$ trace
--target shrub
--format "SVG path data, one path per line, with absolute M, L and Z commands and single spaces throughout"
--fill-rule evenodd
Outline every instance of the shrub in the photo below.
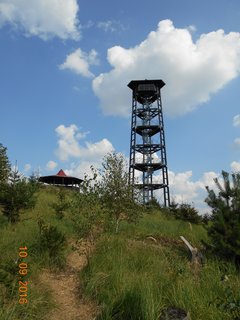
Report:
M 232 319 L 239 319 L 240 317 L 240 295 L 239 291 L 237 292 L 231 288 L 229 285 L 225 287 L 224 290 L 223 294 L 217 298 L 214 302 L 210 302 L 213 304 L 222 311 L 230 313 L 232 315 Z
M 165 208 L 163 207 L 162 207 L 158 201 L 154 196 L 153 199 L 148 202 L 147 205 L 147 209 L 154 210 L 161 210 L 161 211 Z
M 39 236 L 37 242 L 34 247 L 35 247 L 40 254 L 47 255 L 50 266 L 55 266 L 60 268 L 64 266 L 65 262 L 64 249 L 65 251 L 66 244 L 67 244 L 65 235 L 60 232 L 56 226 L 51 225 L 47 224 L 41 219 L 38 220 L 39 232 Z
M 64 189 L 62 188 L 61 187 L 58 191 L 57 196 L 57 202 L 52 205 L 52 206 L 55 211 L 55 213 L 58 219 L 62 219 L 64 216 L 65 211 L 69 208 L 70 205 L 68 200 L 66 198 L 66 193 Z
M 83 183 L 81 184 L 81 188 L 80 193 L 74 193 L 70 203 L 71 218 L 75 232 L 79 237 L 86 237 L 93 233 L 95 228 L 99 228 L 103 225 L 104 219 L 104 210 L 100 202 L 100 197 L 98 177 L 96 170 L 91 166 L 92 174 L 90 175 L 85 175 Z
M 187 203 L 178 204 L 172 203 L 170 210 L 174 215 L 175 218 L 197 224 L 201 222 L 201 218 L 198 214 L 198 212 L 194 207 Z
M 103 170 L 101 175 L 100 190 L 100 197 L 103 205 L 107 210 L 109 214 L 109 218 L 116 223 L 116 233 L 118 230 L 119 223 L 124 213 L 125 218 L 124 219 L 130 222 L 136 222 L 139 217 L 141 212 L 141 208 L 135 201 L 136 196 L 138 196 L 133 193 L 135 192 L 133 188 L 129 183 L 128 178 L 127 164 L 122 154 L 113 153 L 106 155 L 104 159 L 102 164 Z
M 208 234 L 211 241 L 211 246 L 214 252 L 220 256 L 229 259 L 234 259 L 236 264 L 240 267 L 240 173 L 235 173 L 231 174 L 232 181 L 231 182 L 229 173 L 222 171 L 223 185 L 221 185 L 218 179 L 214 179 L 216 185 L 219 191 L 218 194 L 206 187 L 209 196 L 205 200 L 212 209 L 212 214 L 211 223 L 208 228 Z

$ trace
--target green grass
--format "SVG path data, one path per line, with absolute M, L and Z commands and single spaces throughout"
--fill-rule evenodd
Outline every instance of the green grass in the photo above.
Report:
M 229 305 L 225 303 L 224 298 L 229 303 L 233 302 L 228 293 L 230 289 L 237 298 L 240 285 L 240 277 L 233 265 L 207 256 L 204 265 L 198 271 L 194 271 L 189 261 L 189 252 L 180 239 L 181 234 L 195 246 L 202 249 L 202 240 L 208 241 L 206 230 L 200 225 L 190 224 L 163 214 L 159 211 L 144 215 L 136 225 L 121 221 L 118 234 L 106 232 L 99 236 L 96 244 L 96 248 L 87 265 L 81 272 L 79 276 L 80 287 L 83 294 L 97 302 L 102 310 L 97 320 L 159 320 L 163 310 L 169 307 L 179 307 L 189 312 L 193 320 L 233 320 Z M 64 258 L 71 248 L 62 246 L 56 260 L 50 259 L 48 249 L 43 251 L 39 250 L 40 240 L 38 221 L 42 219 L 46 225 L 56 227 L 58 231 L 66 237 L 67 241 L 76 237 L 75 230 L 70 211 L 66 211 L 62 220 L 57 218 L 52 205 L 57 199 L 57 190 L 53 188 L 44 188 L 39 191 L 36 207 L 21 214 L 21 222 L 11 226 L 4 217 L 0 215 L 0 279 L 2 272 L 8 273 L 11 294 L 7 294 L 6 284 L 0 282 L 0 320 L 46 319 L 48 312 L 53 306 L 48 289 L 39 283 L 38 276 L 42 268 L 49 268 L 53 266 L 62 268 L 63 261 L 58 257 Z M 25 260 L 29 265 L 29 304 L 24 306 L 18 305 L 18 292 L 14 285 L 16 278 L 14 264 L 18 257 L 18 250 L 19 246 L 27 246 L 29 255 Z M 229 277 L 227 281 L 220 281 L 225 274 Z M 155 237 L 157 243 L 148 239 L 149 236 Z M 71 197 L 69 189 L 66 196 Z
M 55 216 L 51 204 L 56 200 L 56 191 L 50 187 L 49 190 L 41 190 L 38 195 L 38 202 L 34 209 L 22 212 L 20 222 L 13 225 L 9 224 L 4 216 L 0 215 L 0 252 L 1 250 L 0 265 L 0 320 L 37 320 L 46 319 L 47 312 L 52 308 L 53 304 L 51 300 L 51 296 L 47 288 L 40 283 L 39 284 L 38 275 L 43 267 L 52 267 L 55 262 L 54 267 L 62 266 L 63 260 L 57 260 L 59 255 L 51 260 L 46 249 L 45 251 L 38 250 L 41 246 L 38 222 L 39 218 L 43 219 L 46 223 L 57 227 L 63 234 L 70 234 L 68 225 L 58 221 Z M 22 260 L 28 264 L 28 273 L 24 280 L 29 280 L 28 289 L 28 299 L 29 303 L 21 306 L 18 302 L 19 298 L 18 293 L 18 280 L 19 276 L 18 271 L 18 265 L 20 261 L 18 259 L 19 247 L 27 246 L 28 257 Z M 61 252 L 61 258 L 65 258 L 66 252 Z
M 134 319 L 155 320 L 159 319 L 163 309 L 171 306 L 181 308 L 189 312 L 192 318 L 197 320 L 232 319 L 230 313 L 223 311 L 216 307 L 215 301 L 224 294 L 226 285 L 238 289 L 240 282 L 236 270 L 231 264 L 225 264 L 213 259 L 208 259 L 205 264 L 200 270 L 195 272 L 189 262 L 187 250 L 184 246 L 178 245 L 176 241 L 170 241 L 178 239 L 182 234 L 196 245 L 200 244 L 201 239 L 206 239 L 206 233 L 202 226 L 194 226 L 192 231 L 187 223 L 165 218 L 159 214 L 147 215 L 142 218 L 139 224 L 135 226 L 122 223 L 120 235 L 105 235 L 99 243 L 95 253 L 90 259 L 89 263 L 80 275 L 80 283 L 87 295 L 97 300 L 99 304 L 103 306 L 103 311 L 98 319 L 105 320 L 115 319 L 119 320 L 128 319 Z M 166 240 L 169 236 L 169 242 L 156 244 L 145 240 L 149 235 L 156 236 L 165 236 Z M 221 278 L 224 273 L 230 274 L 230 281 L 226 284 L 221 282 Z
M 128 224 L 124 222 L 121 224 L 120 229 L 122 233 L 126 234 L 126 236 L 143 238 L 147 236 L 165 236 L 176 239 L 182 236 L 186 237 L 192 244 L 197 246 L 201 243 L 201 239 L 207 241 L 207 234 L 205 230 L 202 225 L 191 224 L 183 221 L 174 219 L 174 217 L 162 215 L 159 211 L 155 211 L 154 213 L 150 214 L 145 214 L 137 225 L 132 224 Z

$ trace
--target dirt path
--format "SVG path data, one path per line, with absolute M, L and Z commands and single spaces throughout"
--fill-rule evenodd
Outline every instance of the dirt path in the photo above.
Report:
M 98 311 L 97 306 L 92 302 L 85 299 L 79 297 L 78 288 L 79 285 L 78 272 L 86 265 L 87 261 L 86 254 L 91 248 L 89 243 L 86 242 L 79 245 L 74 244 L 74 246 L 77 250 L 72 251 L 67 258 L 67 264 L 66 271 L 57 273 L 52 273 L 48 270 L 42 271 L 40 277 L 40 281 L 47 284 L 51 290 L 54 301 L 56 304 L 56 308 L 53 309 L 50 314 L 46 315 L 48 320 L 94 320 Z

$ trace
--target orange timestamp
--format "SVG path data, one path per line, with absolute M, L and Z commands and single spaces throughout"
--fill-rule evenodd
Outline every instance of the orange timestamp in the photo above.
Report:
M 28 265 L 25 261 L 24 263 L 24 257 L 25 259 L 28 255 L 27 249 L 26 245 L 25 247 L 20 247 L 19 250 L 19 254 L 18 254 L 21 259 L 20 260 L 19 266 L 19 270 L 18 272 L 22 278 L 23 279 L 19 280 L 19 304 L 27 304 L 28 302 L 28 298 L 27 300 L 28 294 L 28 281 L 25 280 L 25 277 L 28 273 Z

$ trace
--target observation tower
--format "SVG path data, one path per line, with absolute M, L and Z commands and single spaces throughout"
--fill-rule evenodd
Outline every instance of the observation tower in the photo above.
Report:
M 160 90 L 166 84 L 161 80 L 133 80 L 127 85 L 132 91 L 132 108 L 131 129 L 130 150 L 129 173 L 129 179 L 130 183 L 141 190 L 142 190 L 143 199 L 143 203 L 146 204 L 153 200 L 155 190 L 161 189 L 163 193 L 163 202 L 165 207 L 169 206 L 170 202 L 167 163 L 165 138 L 161 96 Z M 141 177 L 140 181 L 136 180 L 140 177 Z

